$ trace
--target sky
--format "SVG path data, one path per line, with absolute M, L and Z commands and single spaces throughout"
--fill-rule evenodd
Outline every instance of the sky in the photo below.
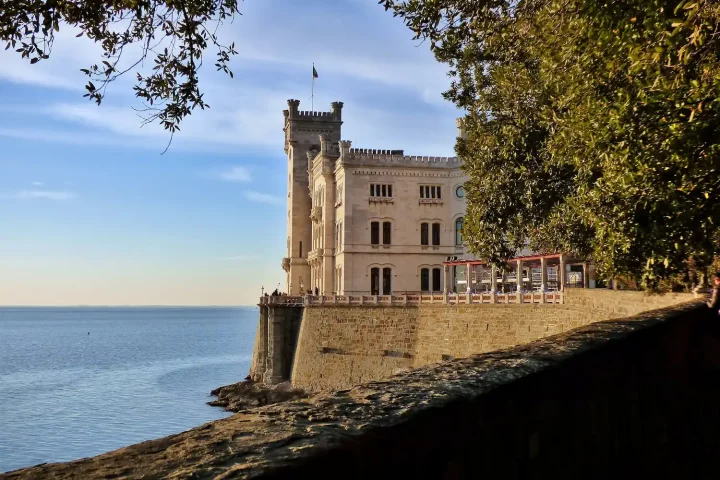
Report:
M 235 78 L 216 72 L 209 61 L 200 73 L 200 86 L 211 108 L 186 118 L 167 152 L 163 154 L 170 135 L 155 125 L 143 126 L 134 109 L 142 106 L 132 93 L 134 74 L 123 77 L 110 86 L 101 107 L 82 97 L 86 78 L 79 70 L 101 61 L 100 48 L 65 25 L 58 34 L 50 59 L 33 65 L 11 51 L 0 51 L 0 305 L 254 305 L 261 291 L 285 286 L 281 260 L 285 256 L 286 158 L 283 149 L 283 113 L 289 98 L 301 99 L 300 110 L 310 109 L 312 63 L 320 76 L 315 81 L 315 110 L 330 110 L 330 101 L 343 100 L 343 137 L 359 148 L 404 149 L 407 155 L 453 156 L 457 110 L 440 96 L 449 85 L 445 66 L 435 61 L 427 45 L 412 39 L 412 32 L 373 0 L 246 0 L 240 3 L 241 16 L 219 28 L 222 41 L 234 41 L 239 54 L 230 61 Z

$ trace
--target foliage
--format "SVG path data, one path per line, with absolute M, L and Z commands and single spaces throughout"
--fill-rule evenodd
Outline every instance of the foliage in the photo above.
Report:
M 0 40 L 32 64 L 47 59 L 51 54 L 56 34 L 62 25 L 71 26 L 80 31 L 78 37 L 83 35 L 102 45 L 102 62 L 81 70 L 89 77 L 84 96 L 100 104 L 110 83 L 139 65 L 149 56 L 155 56 L 152 71 L 148 76 L 137 73 L 137 82 L 134 88 L 135 95 L 144 101 L 144 123 L 158 121 L 164 128 L 172 133 L 179 129 L 180 122 L 197 107 L 204 109 L 208 107 L 199 88 L 198 71 L 202 65 L 204 52 L 210 45 L 217 49 L 216 68 L 232 76 L 228 66 L 230 56 L 236 54 L 234 44 L 226 46 L 220 44 L 217 35 L 217 27 L 236 13 L 238 0 L 0 0 Z M 136 54 L 127 68 L 122 63 L 123 55 L 133 55 L 133 49 Z
M 445 97 L 465 110 L 466 139 L 458 139 L 457 152 L 464 159 L 470 180 L 467 186 L 468 210 L 464 233 L 474 253 L 500 263 L 526 245 L 537 250 L 570 252 L 595 259 L 601 274 L 641 277 L 646 287 L 657 288 L 660 280 L 687 271 L 688 259 L 700 267 L 709 265 L 718 249 L 720 181 L 720 2 L 712 0 L 628 0 L 622 1 L 570 0 L 383 0 L 379 2 L 402 18 L 418 37 L 428 41 L 438 60 L 449 64 L 452 83 Z

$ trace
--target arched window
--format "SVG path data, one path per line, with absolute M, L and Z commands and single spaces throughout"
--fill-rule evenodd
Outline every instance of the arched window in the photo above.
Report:
M 383 268 L 383 295 L 391 295 L 392 291 L 391 286 L 391 278 L 392 272 L 391 268 L 385 267 L 387 268 Z
M 440 244 L 440 223 L 433 223 L 432 226 L 432 245 L 435 246 L 439 246 Z
M 391 222 L 383 222 L 383 244 L 386 245 L 390 245 L 391 243 Z
M 432 291 L 437 292 L 441 290 L 441 285 L 440 287 L 441 281 L 441 272 L 440 268 L 433 268 L 432 273 Z
M 376 267 L 371 269 L 371 295 L 379 295 L 380 288 L 379 281 L 380 283 L 379 273 L 380 269 Z
M 430 290 L 429 279 L 429 269 L 427 268 L 422 268 L 420 278 L 421 276 L 421 288 L 420 286 L 421 291 L 426 291 Z
M 371 222 L 371 244 L 373 245 L 377 245 L 380 243 L 379 222 L 375 221 L 376 222 Z
M 429 245 L 428 223 L 421 223 L 421 246 L 425 246 Z
M 456 221 L 455 226 L 455 242 L 457 246 L 463 245 L 462 230 L 464 221 L 463 217 L 459 217 Z

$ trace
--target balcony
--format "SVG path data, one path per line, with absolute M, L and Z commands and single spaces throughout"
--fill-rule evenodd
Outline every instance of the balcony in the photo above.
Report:
M 322 219 L 322 207 L 320 206 L 314 206 L 316 207 L 312 207 L 310 216 L 312 220 L 316 222 L 320 222 Z
M 420 199 L 419 200 L 419 205 L 429 205 L 427 204 L 434 205 L 442 205 L 443 203 L 443 199 L 439 198 L 432 198 L 428 199 L 426 198 L 422 198 Z
M 369 203 L 394 204 L 394 199 L 395 198 L 391 197 L 370 196 L 369 199 Z

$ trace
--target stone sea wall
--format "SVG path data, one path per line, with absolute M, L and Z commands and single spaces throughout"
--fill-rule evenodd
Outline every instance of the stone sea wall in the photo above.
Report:
M 304 310 L 293 362 L 291 379 L 293 386 L 311 391 L 344 389 L 366 382 L 381 379 L 407 369 L 527 343 L 538 339 L 572 330 L 592 323 L 631 315 L 688 301 L 694 297 L 690 294 L 673 294 L 649 296 L 639 292 L 598 289 L 574 289 L 566 291 L 564 304 L 492 304 L 460 306 L 437 305 L 403 306 L 306 306 Z

